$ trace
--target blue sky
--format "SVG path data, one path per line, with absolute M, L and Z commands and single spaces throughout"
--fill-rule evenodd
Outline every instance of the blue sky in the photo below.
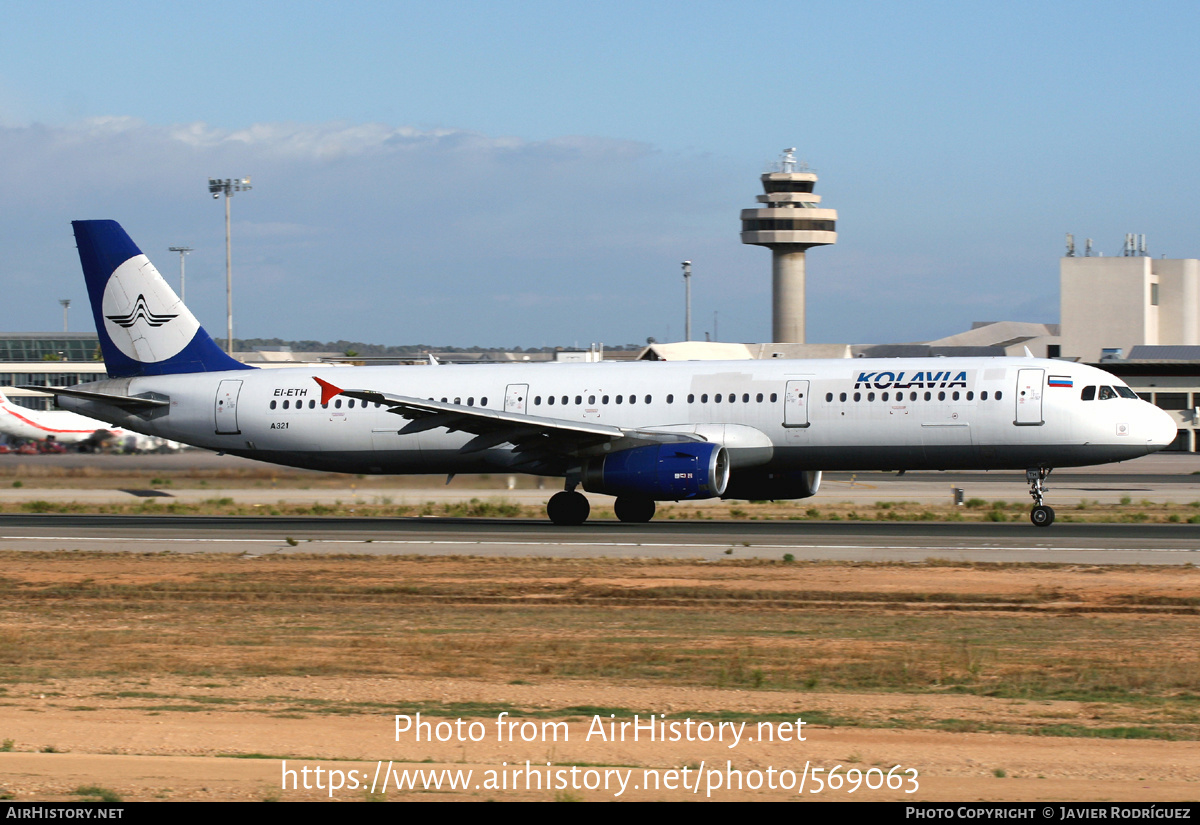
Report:
M 171 281 L 178 273 L 171 245 L 188 244 L 188 303 L 212 332 L 224 329 L 223 212 L 206 194 L 206 178 L 251 175 L 256 188 L 233 201 L 236 323 L 238 336 L 516 347 L 678 339 L 683 329 L 680 260 L 694 261 L 694 328 L 709 331 L 716 311 L 722 340 L 763 341 L 770 335 L 769 251 L 739 243 L 738 211 L 753 206 L 760 173 L 789 145 L 819 172 L 818 192 L 839 214 L 839 243 L 809 252 L 809 341 L 858 342 L 925 340 L 965 329 L 975 320 L 1057 320 L 1057 263 L 1068 231 L 1118 255 L 1125 232 L 1145 232 L 1153 255 L 1200 257 L 1193 203 L 1198 186 L 1197 5 L 1188 3 L 683 3 L 67 3 L 7 5 L 0 45 L 0 330 L 55 330 L 61 322 L 60 297 L 86 302 L 68 221 L 104 217 L 120 220 Z M 73 328 L 84 329 L 85 312 L 72 310 Z

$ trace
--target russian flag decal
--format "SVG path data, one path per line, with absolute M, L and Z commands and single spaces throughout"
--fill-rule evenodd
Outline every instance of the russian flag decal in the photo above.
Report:
M 1073 388 L 1073 379 L 1069 376 L 1052 376 L 1054 375 L 1048 377 L 1048 384 L 1050 387 L 1069 388 Z

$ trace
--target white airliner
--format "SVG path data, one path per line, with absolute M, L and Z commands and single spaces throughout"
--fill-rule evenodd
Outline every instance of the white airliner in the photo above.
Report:
M 53 440 L 61 443 L 72 444 L 90 440 L 105 440 L 110 436 L 125 436 L 124 432 L 107 423 L 67 411 L 35 411 L 13 403 L 0 392 L 0 433 L 13 437 L 37 440 Z
M 288 465 L 340 472 L 388 474 L 520 471 L 565 478 L 565 490 L 550 498 L 547 515 L 557 524 L 581 524 L 589 514 L 588 500 L 575 488 L 616 496 L 615 512 L 622 521 L 648 522 L 658 501 L 711 498 L 798 499 L 816 494 L 823 470 L 1024 470 L 1035 504 L 1030 518 L 1036 526 L 1051 525 L 1055 513 L 1043 503 L 1044 481 L 1052 468 L 1128 460 L 1164 448 L 1177 432 L 1168 414 L 1137 397 L 1119 378 L 1088 365 L 1029 357 L 424 366 L 257 370 L 235 361 L 221 351 L 121 227 L 113 221 L 78 221 L 73 224 L 109 379 L 54 391 L 62 405 L 129 429 L 227 453 Z

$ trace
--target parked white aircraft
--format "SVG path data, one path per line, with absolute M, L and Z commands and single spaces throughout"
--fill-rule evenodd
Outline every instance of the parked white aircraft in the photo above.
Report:
M 124 436 L 124 432 L 107 423 L 67 411 L 37 411 L 16 405 L 0 392 L 0 433 L 14 437 L 37 440 L 52 440 L 68 444 L 72 444 L 90 440 L 105 440 L 109 435 Z
M 524 472 L 564 477 L 566 489 L 549 499 L 548 516 L 558 524 L 581 524 L 589 514 L 588 500 L 575 488 L 616 496 L 615 510 L 621 521 L 649 521 L 658 501 L 708 498 L 795 499 L 816 494 L 823 470 L 1025 470 L 1035 504 L 1030 518 L 1039 527 L 1053 523 L 1054 511 L 1043 503 L 1044 481 L 1052 468 L 1122 461 L 1164 448 L 1177 432 L 1169 415 L 1137 397 L 1119 378 L 1085 364 L 1029 358 L 970 358 L 364 367 L 353 369 L 254 369 L 225 356 L 117 222 L 79 221 L 73 224 L 109 379 L 54 391 L 63 405 L 126 428 L 228 453 L 299 467 L 358 473 Z
M 65 410 L 36 411 L 17 405 L 0 392 L 0 433 L 13 437 L 37 440 L 51 440 L 66 444 L 82 444 L 87 441 L 96 446 L 116 446 L 127 451 L 179 450 L 182 445 L 177 442 L 116 427 L 108 423 Z M 47 387 L 29 387 L 46 392 L 53 392 Z

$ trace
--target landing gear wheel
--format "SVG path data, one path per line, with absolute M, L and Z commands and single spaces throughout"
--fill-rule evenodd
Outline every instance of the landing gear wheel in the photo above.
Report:
M 1038 505 L 1033 508 L 1030 515 L 1031 521 L 1035 526 L 1042 527 L 1047 527 L 1054 523 L 1055 515 L 1054 511 L 1051 507 L 1043 505 Z
M 1027 469 L 1026 474 L 1027 482 L 1030 486 L 1030 493 L 1035 505 L 1030 514 L 1031 522 L 1038 527 L 1048 527 L 1054 522 L 1055 514 L 1052 508 L 1043 504 L 1045 492 L 1045 480 L 1052 470 L 1047 467 L 1036 467 Z
M 655 500 L 624 496 L 616 498 L 614 505 L 614 511 L 618 519 L 623 522 L 636 523 L 646 523 L 652 519 L 656 510 Z
M 572 526 L 582 524 L 588 517 L 590 513 L 590 504 L 585 496 L 581 493 L 573 491 L 563 491 L 552 496 L 547 505 L 547 515 L 554 524 L 562 526 Z

